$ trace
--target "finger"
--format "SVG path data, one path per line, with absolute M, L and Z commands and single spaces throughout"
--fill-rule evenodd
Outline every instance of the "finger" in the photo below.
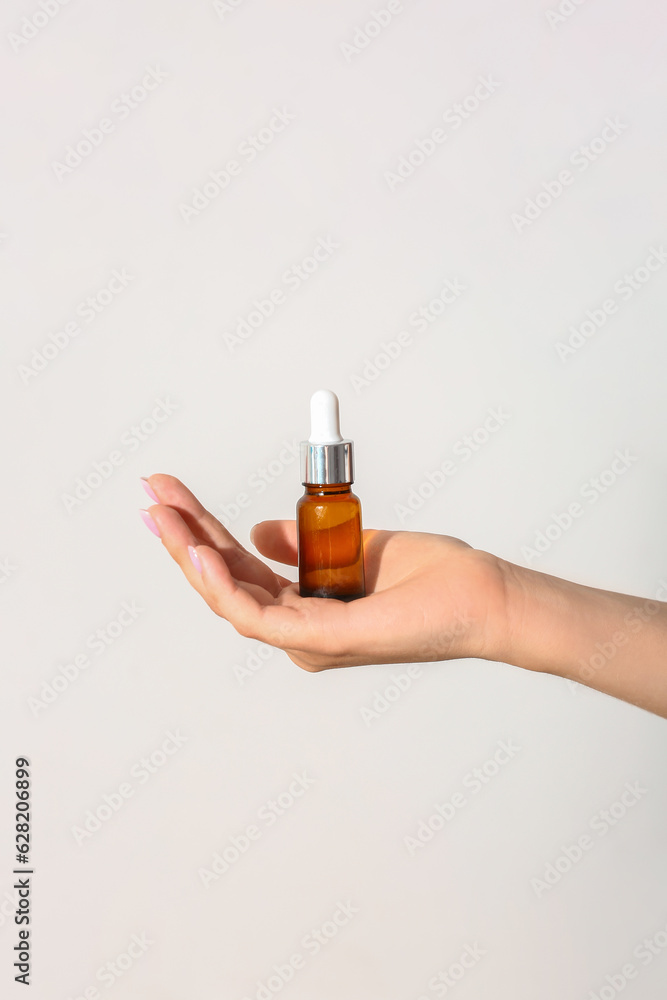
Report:
M 261 554 L 270 559 L 293 566 L 297 566 L 297 536 L 295 520 L 265 520 L 253 526 L 250 533 L 251 541 Z
M 171 556 L 179 566 L 193 588 L 204 598 L 204 589 L 201 577 L 193 564 L 188 551 L 188 545 L 196 546 L 200 540 L 195 536 L 186 522 L 176 510 L 170 507 L 159 505 L 152 505 L 147 509 L 157 528 L 160 539 Z
M 275 561 L 294 566 L 298 565 L 297 529 L 295 520 L 265 520 L 254 525 L 250 531 L 250 539 L 252 543 L 262 555 Z M 378 529 L 363 529 L 363 543 L 368 555 L 375 550 L 375 536 L 382 535 L 388 536 L 389 532 L 382 532 Z M 385 538 L 384 543 L 389 540 Z
M 151 510 L 151 514 L 162 532 L 163 511 L 171 509 L 177 512 L 192 534 L 191 544 L 204 543 L 216 548 L 224 557 L 233 575 L 238 579 L 256 583 L 275 594 L 290 582 L 287 578 L 278 575 L 261 560 L 244 548 L 232 534 L 208 511 L 183 483 L 174 477 L 163 474 L 156 474 L 146 479 L 159 499 L 160 505 Z M 166 531 L 173 522 L 167 517 L 164 522 Z
M 240 634 L 285 650 L 295 662 L 307 669 L 318 670 L 328 666 L 344 665 L 349 654 L 344 650 L 348 637 L 349 605 L 338 601 L 324 601 L 313 598 L 300 598 L 296 584 L 284 591 L 275 600 L 258 586 L 235 581 L 224 560 L 216 550 L 206 546 L 197 546 L 196 551 L 204 586 L 204 598 L 215 613 L 229 621 Z
M 229 621 L 241 635 L 284 648 L 299 638 L 302 629 L 298 610 L 293 605 L 276 603 L 269 593 L 253 584 L 243 584 L 234 579 L 222 556 L 213 548 L 200 544 L 195 551 L 200 564 L 204 598 L 215 613 Z
M 197 574 L 193 575 L 193 567 L 188 552 L 188 546 L 201 544 L 201 539 L 195 536 L 185 520 L 175 508 L 162 505 L 152 505 L 148 510 L 155 523 L 164 546 L 198 592 L 202 593 L 201 580 Z M 270 568 L 248 553 L 241 553 L 231 547 L 220 554 L 226 560 L 231 574 L 240 582 L 255 585 L 274 596 L 280 593 L 283 587 L 289 586 L 290 581 L 276 575 Z
M 145 478 L 157 497 L 160 504 L 167 505 L 176 509 L 195 535 L 197 535 L 202 543 L 211 545 L 218 548 L 234 548 L 247 552 L 239 541 L 221 523 L 215 516 L 206 509 L 192 492 L 178 478 L 165 474 L 154 474 Z

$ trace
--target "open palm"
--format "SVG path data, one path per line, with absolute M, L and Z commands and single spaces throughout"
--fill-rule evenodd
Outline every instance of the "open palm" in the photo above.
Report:
M 284 649 L 296 665 L 312 672 L 334 666 L 437 660 L 482 655 L 493 645 L 494 624 L 502 614 L 503 588 L 498 559 L 455 538 L 429 533 L 364 529 L 364 562 L 367 596 L 348 603 L 332 599 L 300 597 L 298 584 L 277 573 L 245 548 L 197 499 L 185 485 L 173 476 L 154 474 L 146 480 L 160 503 L 147 508 L 161 540 L 188 580 L 215 613 L 229 621 L 240 634 Z M 258 523 L 253 530 L 253 544 L 264 557 L 291 566 L 297 566 L 296 521 L 272 520 Z M 196 550 L 193 562 L 190 546 Z

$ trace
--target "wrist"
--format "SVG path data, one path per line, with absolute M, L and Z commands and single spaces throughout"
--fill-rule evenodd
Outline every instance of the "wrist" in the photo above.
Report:
M 608 632 L 629 600 L 625 596 L 581 585 L 499 559 L 504 592 L 504 621 L 496 646 L 500 660 L 523 668 L 578 680 L 595 638 Z
M 498 659 L 531 670 L 550 673 L 591 687 L 663 715 L 667 715 L 667 676 L 664 667 L 667 644 L 667 603 L 588 587 L 501 561 L 506 610 L 505 627 L 496 648 Z
M 469 552 L 474 570 L 472 577 L 474 598 L 471 602 L 473 612 L 466 618 L 469 626 L 466 636 L 464 656 L 510 663 L 517 662 L 513 659 L 526 644 L 526 637 L 521 634 L 520 624 L 525 614 L 524 608 L 528 594 L 521 576 L 521 568 L 483 550 L 472 548 Z
M 543 575 L 499 558 L 499 572 L 502 579 L 503 605 L 502 622 L 497 626 L 494 647 L 495 658 L 503 662 L 533 670 L 548 670 L 543 653 L 535 641 L 535 632 L 541 630 L 546 640 L 552 627 L 546 622 L 554 612 L 554 605 L 561 604 L 560 612 L 565 612 L 563 594 L 557 602 L 555 592 L 551 594 L 545 584 L 546 579 Z

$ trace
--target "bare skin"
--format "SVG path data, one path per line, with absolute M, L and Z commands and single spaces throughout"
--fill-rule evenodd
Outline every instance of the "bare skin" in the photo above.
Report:
M 298 584 L 275 572 L 234 537 L 176 477 L 155 473 L 147 481 L 160 502 L 146 508 L 163 543 L 190 583 L 216 614 L 225 619 L 242 635 L 282 648 L 296 665 L 308 671 L 372 663 L 421 662 L 470 657 L 496 660 L 578 681 L 667 718 L 667 603 L 597 590 L 522 568 L 446 535 L 404 531 L 364 529 L 364 557 L 367 597 L 350 602 L 299 597 Z M 293 567 L 297 565 L 296 523 L 292 520 L 273 520 L 257 523 L 252 532 L 252 543 L 264 557 Z M 189 547 L 193 546 L 201 571 L 194 564 Z

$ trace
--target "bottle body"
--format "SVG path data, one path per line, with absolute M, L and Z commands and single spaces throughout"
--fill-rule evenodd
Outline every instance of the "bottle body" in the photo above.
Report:
M 351 490 L 349 482 L 323 485 L 304 484 L 305 492 L 298 502 L 296 511 L 298 559 L 300 595 L 304 597 L 325 597 L 348 601 L 365 596 L 361 510 L 360 500 Z

